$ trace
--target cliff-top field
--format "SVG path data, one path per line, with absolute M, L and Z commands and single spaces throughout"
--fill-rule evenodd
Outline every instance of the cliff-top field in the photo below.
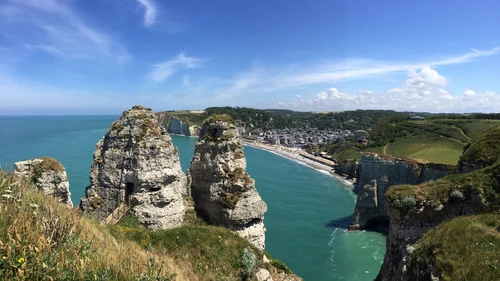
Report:
M 433 119 L 418 121 L 397 120 L 390 119 L 383 120 L 374 126 L 372 133 L 376 144 L 364 149 L 365 151 L 412 159 L 424 163 L 431 163 L 455 165 L 462 153 L 464 148 L 471 140 L 475 136 L 486 129 L 500 123 L 500 120 L 462 119 Z

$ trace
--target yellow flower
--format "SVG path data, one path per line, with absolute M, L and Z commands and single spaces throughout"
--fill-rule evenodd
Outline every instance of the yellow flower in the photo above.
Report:
M 22 257 L 18 259 L 17 262 L 21 264 L 25 262 L 25 259 Z

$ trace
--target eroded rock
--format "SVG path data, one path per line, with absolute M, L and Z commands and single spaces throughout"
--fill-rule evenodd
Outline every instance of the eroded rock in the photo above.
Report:
M 158 122 L 151 109 L 140 106 L 134 106 L 131 110 L 125 111 L 118 120 L 113 123 L 104 137 L 97 143 L 89 177 L 91 183 L 80 203 L 81 209 L 85 212 L 91 213 L 95 219 L 102 221 L 122 202 L 130 204 L 132 212 L 139 218 L 139 222 L 146 227 L 153 229 L 161 229 L 179 226 L 183 220 L 185 205 L 183 196 L 187 195 L 186 176 L 182 171 L 176 147 L 172 143 L 169 134 Z
M 51 195 L 60 199 L 61 202 L 71 207 L 73 206 L 71 199 L 71 194 L 69 190 L 69 183 L 65 168 L 63 167 L 61 163 L 54 159 L 49 157 L 38 158 L 14 163 L 14 173 L 30 181 L 31 184 L 46 195 Z
M 191 168 L 188 173 L 191 178 L 191 194 L 195 203 L 195 210 L 207 221 L 212 224 L 225 226 L 235 231 L 241 236 L 247 239 L 259 249 L 264 249 L 265 243 L 265 229 L 263 221 L 267 206 L 260 196 L 255 187 L 255 181 L 247 174 L 242 140 L 232 121 L 228 115 L 214 116 L 204 122 L 191 164 Z

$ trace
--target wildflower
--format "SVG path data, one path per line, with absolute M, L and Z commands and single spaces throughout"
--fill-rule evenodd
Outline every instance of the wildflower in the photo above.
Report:
M 25 262 L 25 259 L 22 257 L 18 259 L 17 262 L 21 264 Z

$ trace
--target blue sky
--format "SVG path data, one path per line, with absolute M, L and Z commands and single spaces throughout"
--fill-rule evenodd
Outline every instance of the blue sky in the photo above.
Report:
M 156 0 L 0 0 L 0 115 L 25 114 L 117 114 L 137 103 L 157 111 L 176 109 L 201 109 L 211 106 L 243 106 L 259 108 L 284 108 L 306 111 L 335 111 L 351 109 L 385 109 L 439 112 L 498 112 L 500 105 L 500 25 L 498 17 L 500 2 L 491 0 L 473 1 L 450 0 L 430 1 L 401 1 L 265 0 L 188 0 L 178 1 Z

